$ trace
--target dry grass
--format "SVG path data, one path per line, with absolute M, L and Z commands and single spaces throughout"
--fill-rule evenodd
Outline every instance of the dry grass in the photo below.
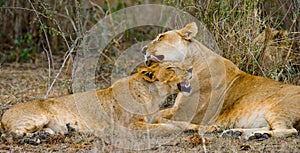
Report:
M 201 137 L 202 136 L 196 135 L 192 132 L 188 132 L 180 135 L 171 142 L 159 147 L 154 148 L 144 152 L 204 152 L 204 147 L 210 152 L 293 152 L 300 152 L 300 135 L 288 138 L 271 138 L 267 140 L 259 141 L 248 141 L 231 138 L 219 138 L 218 134 L 213 134 L 205 135 L 205 141 L 204 146 Z M 40 132 L 29 136 L 16 138 L 6 133 L 0 133 L 0 152 L 4 151 L 17 152 L 86 152 L 90 151 L 115 152 L 119 151 L 124 152 L 142 152 L 140 151 L 130 151 L 117 148 L 90 134 L 85 134 L 73 132 L 65 136 L 56 135 L 51 137 Z M 28 64 L 26 65 L 8 65 L 1 67 L 0 80 L 1 87 L 0 102 L 0 114 L 13 105 L 30 100 L 43 98 L 47 90 L 47 66 L 35 66 Z M 50 96 L 55 96 L 67 94 L 68 90 L 64 86 L 65 79 L 60 78 Z M 66 78 L 68 77 L 63 75 L 61 76 Z

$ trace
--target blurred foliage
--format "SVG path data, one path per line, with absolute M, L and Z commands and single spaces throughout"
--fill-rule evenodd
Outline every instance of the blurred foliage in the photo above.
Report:
M 123 1 L 119 0 L 94 0 L 88 1 L 80 0 L 52 1 L 48 0 L 10 1 L 0 0 L 0 63 L 15 62 L 28 62 L 35 63 L 39 62 L 41 55 L 51 57 L 57 55 L 62 58 L 72 45 L 77 45 L 75 39 L 81 39 L 87 30 L 104 17 L 114 12 L 127 7 L 142 4 L 152 3 L 170 5 L 187 12 L 193 15 L 206 25 L 215 38 L 220 49 L 223 53 L 223 56 L 231 60 L 243 70 L 251 74 L 267 76 L 277 80 L 284 81 L 290 83 L 299 84 L 299 62 L 300 60 L 299 37 L 300 28 L 299 1 L 295 0 L 230 0 L 226 1 L 214 0 L 156 0 L 152 1 L 144 0 L 127 0 Z M 111 68 L 116 57 L 120 55 L 122 50 L 135 43 L 140 41 L 153 39 L 155 35 L 166 30 L 162 28 L 150 26 L 145 26 L 134 29 L 130 29 L 119 35 L 106 49 L 103 53 L 106 57 L 104 56 L 99 59 L 99 64 L 104 63 L 97 73 L 105 72 L 110 73 Z M 287 30 L 288 36 L 277 35 L 273 37 L 269 36 L 272 31 L 280 31 Z M 257 41 L 258 38 L 264 41 Z M 265 32 L 268 28 L 270 32 Z
M 212 0 L 204 1 L 182 0 L 176 1 L 168 0 L 164 3 L 174 6 L 191 14 L 204 23 L 216 39 L 219 48 L 223 53 L 224 57 L 232 61 L 240 68 L 250 74 L 266 76 L 281 81 L 289 83 L 300 84 L 299 78 L 300 52 L 299 43 L 300 37 L 300 21 L 299 10 L 300 8 L 299 1 L 293 0 L 254 0 L 234 0 L 224 1 Z M 273 37 L 272 33 L 278 32 L 288 30 L 288 36 L 284 36 L 279 34 Z M 265 32 L 267 28 L 269 31 Z

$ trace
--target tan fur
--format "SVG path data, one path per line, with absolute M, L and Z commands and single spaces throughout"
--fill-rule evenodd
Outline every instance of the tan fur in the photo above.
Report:
M 5 130 L 21 135 L 43 129 L 44 128 L 51 133 L 59 133 L 64 134 L 68 132 L 68 126 L 73 128 L 77 131 L 84 132 L 101 132 L 108 128 L 106 122 L 114 121 L 115 125 L 121 125 L 131 129 L 138 129 L 143 130 L 157 128 L 161 128 L 163 133 L 171 133 L 177 130 L 186 128 L 191 129 L 197 129 L 198 125 L 192 125 L 182 122 L 168 121 L 159 117 L 152 119 L 152 122 L 145 119 L 150 118 L 159 110 L 158 106 L 168 95 L 179 92 L 177 84 L 183 81 L 188 81 L 191 74 L 187 72 L 185 67 L 178 64 L 168 63 L 163 64 L 157 64 L 150 67 L 140 67 L 137 73 L 117 81 L 109 88 L 104 90 L 90 91 L 51 99 L 30 101 L 25 103 L 17 104 L 5 112 L 2 118 L 2 125 Z M 92 106 L 88 106 L 93 99 L 94 94 L 99 100 L 97 102 L 102 109 L 98 108 L 92 108 Z M 128 104 L 129 111 L 121 105 Z M 96 111 L 101 111 L 103 116 L 98 116 Z M 136 104 L 140 104 L 143 108 L 135 108 Z M 100 123 L 95 119 L 100 118 Z M 79 112 L 88 114 L 80 114 Z
M 230 61 L 218 55 L 193 38 L 185 36 L 188 35 L 195 36 L 197 32 L 197 24 L 191 23 L 182 29 L 169 31 L 161 34 L 154 40 L 147 45 L 146 56 L 150 61 L 155 62 L 171 61 L 182 62 L 188 65 L 193 65 L 193 78 L 191 81 L 193 91 L 189 97 L 185 97 L 180 94 L 176 100 L 173 108 L 161 111 L 165 118 L 176 120 L 188 121 L 187 116 L 192 118 L 191 123 L 203 125 L 202 131 L 207 132 L 211 132 L 216 130 L 229 129 L 235 132 L 239 130 L 246 139 L 252 137 L 256 133 L 267 134 L 271 136 L 283 137 L 295 135 L 300 128 L 299 124 L 300 120 L 300 87 L 286 84 L 262 77 L 250 75 L 240 70 Z M 194 116 L 189 113 L 192 109 L 190 99 L 195 99 L 198 104 Z M 164 59 L 159 61 L 157 57 L 162 57 L 163 54 Z M 223 134 L 229 132 L 225 131 Z

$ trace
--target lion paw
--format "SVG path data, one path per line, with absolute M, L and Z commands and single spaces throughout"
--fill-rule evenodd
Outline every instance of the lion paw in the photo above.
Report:
M 266 130 L 260 130 L 262 131 L 255 129 L 231 129 L 224 131 L 221 135 L 221 137 L 226 138 L 230 137 L 234 138 L 250 140 L 256 140 L 261 141 L 270 138 L 272 136 L 270 132 Z
M 253 134 L 249 136 L 248 140 L 257 140 L 261 141 L 267 139 L 271 137 L 271 135 L 267 133 L 260 133 L 256 132 L 258 133 L 253 133 Z
M 230 137 L 235 138 L 241 139 L 242 133 L 241 131 L 229 130 L 225 130 L 227 131 L 222 132 L 221 137 L 226 138 Z

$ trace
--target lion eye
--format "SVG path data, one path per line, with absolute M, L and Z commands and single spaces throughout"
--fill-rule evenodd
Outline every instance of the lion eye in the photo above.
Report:
M 167 70 L 174 70 L 175 67 L 167 67 Z
M 160 40 L 166 35 L 159 35 L 158 40 Z
M 194 68 L 189 68 L 187 71 L 187 72 L 192 73 L 193 69 Z

